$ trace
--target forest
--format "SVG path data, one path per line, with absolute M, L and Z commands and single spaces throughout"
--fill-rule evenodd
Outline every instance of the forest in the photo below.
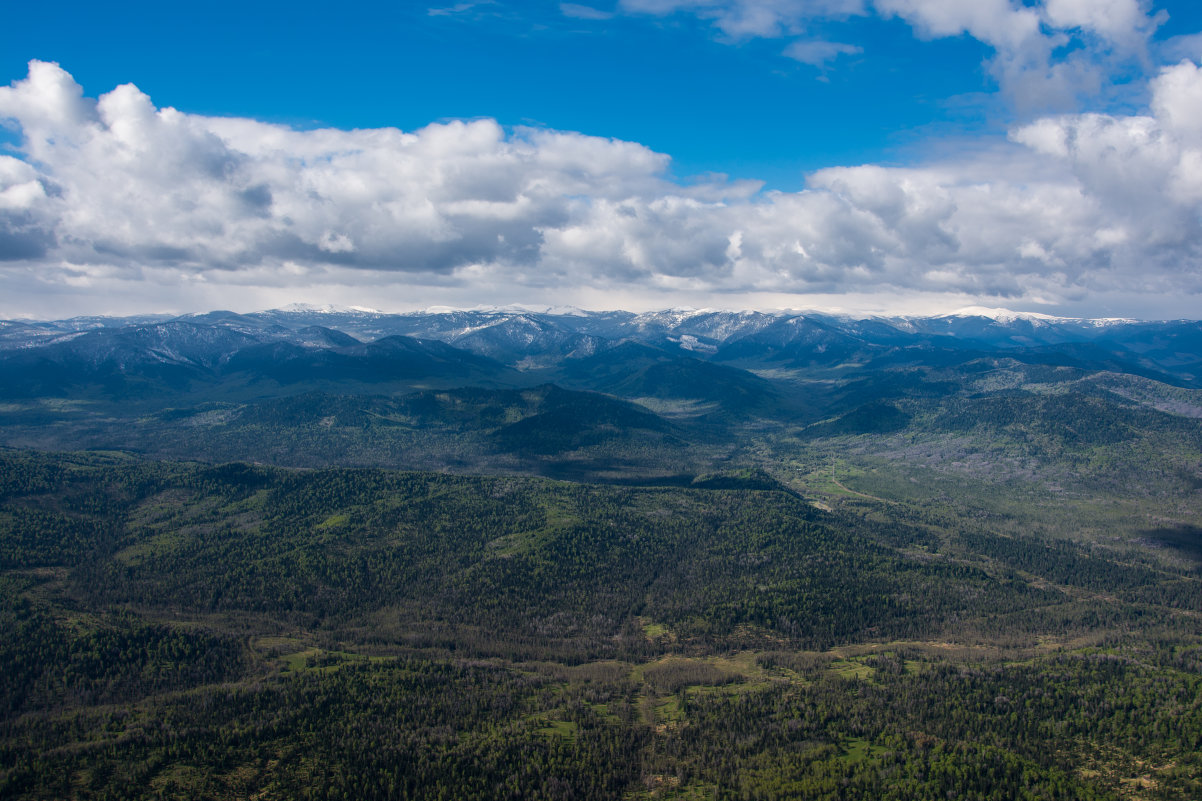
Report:
M 1192 798 L 1202 791 L 1202 592 L 1197 554 L 1168 547 L 1120 546 L 1005 532 L 936 504 L 881 503 L 861 494 L 806 494 L 756 470 L 709 475 L 686 486 L 584 484 L 517 476 L 469 476 L 372 468 L 300 470 L 254 465 L 150 461 L 122 454 L 53 454 L 9 449 L 0 453 L 1 570 L 0 785 L 4 798 L 949 798 Z
M 858 320 L 751 313 L 658 313 L 339 315 L 282 311 L 161 318 L 0 323 L 0 799 L 891 799 L 1125 799 L 1202 799 L 1202 392 L 1200 324 L 956 319 Z

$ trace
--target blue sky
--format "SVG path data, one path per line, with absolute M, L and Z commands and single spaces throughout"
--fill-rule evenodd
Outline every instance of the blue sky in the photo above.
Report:
M 506 125 L 531 124 L 635 141 L 671 155 L 681 176 L 714 171 L 763 180 L 780 189 L 800 189 L 804 171 L 841 164 L 906 160 L 932 136 L 971 136 L 1002 129 L 1007 111 L 989 101 L 990 83 L 982 67 L 988 48 L 968 36 L 920 42 L 903 21 L 861 18 L 822 25 L 866 50 L 823 70 L 784 57 L 785 38 L 728 41 L 707 21 L 682 13 L 666 16 L 627 14 L 596 20 L 566 16 L 555 2 L 485 4 L 441 15 L 420 4 L 351 4 L 340 14 L 324 3 L 238 3 L 221 0 L 204 5 L 151 3 L 77 4 L 65 15 L 59 5 L 25 4 L 11 10 L 2 46 L 4 77 L 23 78 L 29 59 L 57 61 L 84 86 L 98 92 L 131 81 L 157 101 L 193 113 L 251 117 L 306 127 L 398 127 L 410 130 L 440 119 L 491 117 Z
M 13 4 L 0 35 L 0 117 L 7 117 L 0 211 L 0 314 L 105 311 L 322 299 L 389 306 L 510 302 L 610 305 L 818 306 L 851 310 L 930 312 L 958 304 L 1000 305 L 1066 314 L 1180 317 L 1197 298 L 1198 201 L 1193 192 L 1192 72 L 1202 52 L 1202 12 L 1196 3 L 1128 0 L 978 0 L 628 0 L 587 3 L 218 3 Z M 133 83 L 150 105 L 125 92 L 49 122 L 37 113 L 66 81 L 92 99 Z M 416 164 L 363 190 L 365 159 L 346 161 L 351 151 Z M 389 127 L 420 135 L 418 144 L 310 135 L 325 129 L 380 131 Z M 1150 180 L 1145 190 L 1168 206 L 1152 212 L 1120 186 L 1130 168 Z M 194 169 L 211 144 L 221 175 Z M 123 139 L 125 113 L 151 127 Z M 59 65 L 35 81 L 30 61 Z M 1166 200 L 1150 181 L 1155 175 L 1175 188 Z M 154 198 L 154 209 L 142 212 L 136 198 Z M 139 230 L 118 212 L 152 223 Z M 265 150 L 284 131 L 289 143 Z M 216 198 L 198 214 L 196 198 Z

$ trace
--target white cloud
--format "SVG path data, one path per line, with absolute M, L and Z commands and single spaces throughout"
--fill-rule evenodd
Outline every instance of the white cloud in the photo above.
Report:
M 1202 289 L 1202 69 L 1188 61 L 1166 69 L 1153 81 L 1149 114 L 1130 116 L 1088 114 L 1047 117 L 1013 130 L 1011 139 L 975 156 L 903 169 L 870 165 L 826 169 L 811 175 L 802 193 L 761 192 L 756 184 L 709 179 L 685 187 L 668 179 L 669 158 L 638 144 L 547 130 L 506 131 L 491 120 L 437 124 L 410 133 L 394 129 L 302 131 L 248 119 L 202 117 L 156 106 L 134 86 L 122 86 L 92 101 L 59 66 L 33 62 L 28 78 L 0 90 L 0 117 L 19 127 L 23 158 L 0 158 L 0 314 L 22 312 L 30 298 L 108 292 L 155 298 L 294 298 L 344 302 L 398 303 L 588 301 L 600 297 L 639 298 L 646 307 L 714 294 L 731 298 L 955 298 L 957 306 L 1059 303 L 1085 309 L 1090 297 L 1123 298 L 1146 309 L 1154 296 L 1179 302 Z
M 446 272 L 473 262 L 529 261 L 538 253 L 541 227 L 561 224 L 567 211 L 563 199 L 583 192 L 595 197 L 655 190 L 668 159 L 636 144 L 544 131 L 505 132 L 493 121 L 451 122 L 408 134 L 394 129 L 303 132 L 243 119 L 210 119 L 157 108 L 134 86 L 121 86 L 94 102 L 86 101 L 67 73 L 53 65 L 34 63 L 28 78 L 0 91 L 0 115 L 18 121 L 30 161 L 42 165 L 42 183 L 60 187 L 62 195 L 38 206 L 31 197 L 21 208 L 62 234 L 58 254 L 73 263 L 170 264 L 198 270 L 238 267 L 268 261 L 323 262 L 333 255 L 346 265 L 397 270 Z
M 574 3 L 560 3 L 559 8 L 563 15 L 572 18 L 590 20 L 607 20 L 613 17 L 613 13 L 603 11 L 590 6 L 582 5 Z
M 903 19 L 923 39 L 970 36 L 994 50 L 987 68 L 1011 102 L 1022 112 L 1075 108 L 1079 98 L 1098 93 L 1109 76 L 1145 60 L 1149 37 L 1165 18 L 1165 14 L 1150 15 L 1145 0 L 1045 0 L 1043 4 L 1018 0 L 622 0 L 620 7 L 629 12 L 663 16 L 679 12 L 693 14 L 712 23 L 728 39 L 736 42 L 755 37 L 796 37 L 783 54 L 804 63 L 822 67 L 842 53 L 859 51 L 831 49 L 849 46 L 806 40 L 803 35 L 817 23 L 875 13 L 879 17 Z
M 923 35 L 931 37 L 949 37 L 966 33 L 983 42 L 999 48 L 1016 49 L 1023 47 L 1029 40 L 1040 35 L 1038 13 L 1029 7 L 1012 5 L 1010 0 L 974 0 L 968 3 L 957 0 L 874 0 L 875 6 L 882 15 L 895 15 L 907 21 Z
M 1063 29 L 1077 28 L 1090 31 L 1112 42 L 1139 47 L 1147 36 L 1159 23 L 1161 16 L 1150 17 L 1144 3 L 1137 0 L 1046 0 L 1045 17 L 1052 26 Z
M 481 5 L 491 5 L 493 0 L 486 0 L 483 2 L 462 2 L 446 7 L 433 7 L 426 9 L 429 16 L 449 16 L 459 14 L 470 11 Z
M 803 31 L 805 22 L 811 19 L 865 14 L 865 3 L 861 0 L 622 0 L 621 7 L 629 11 L 663 16 L 680 11 L 688 12 L 713 21 L 714 25 L 726 35 L 734 39 L 744 39 L 750 37 L 774 37 L 797 34 Z
M 1202 75 L 1197 65 L 1190 61 L 1183 61 L 1175 66 L 1165 69 L 1152 83 L 1153 94 L 1152 109 L 1169 130 L 1186 140 L 1195 143 L 1202 141 Z
M 863 52 L 861 47 L 844 43 L 816 40 L 796 40 L 786 47 L 784 51 L 785 55 L 797 61 L 821 68 L 826 66 L 842 55 L 851 55 Z

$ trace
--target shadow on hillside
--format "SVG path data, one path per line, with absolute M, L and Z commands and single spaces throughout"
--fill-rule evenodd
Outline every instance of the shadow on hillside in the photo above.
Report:
M 1202 569 L 1202 528 L 1194 526 L 1175 526 L 1177 527 L 1152 529 L 1141 532 L 1141 539 L 1146 542 L 1155 546 L 1173 549 L 1193 562 L 1196 568 Z

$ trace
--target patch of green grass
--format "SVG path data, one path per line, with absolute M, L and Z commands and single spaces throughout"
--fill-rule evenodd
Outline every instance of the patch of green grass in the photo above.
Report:
M 181 531 L 169 530 L 123 549 L 114 555 L 114 559 L 127 565 L 134 566 L 139 565 L 151 560 L 158 555 L 170 553 L 179 550 L 185 538 Z
M 240 501 L 232 505 L 230 509 L 241 510 L 262 509 L 266 504 L 267 500 L 271 494 L 271 490 L 267 489 L 262 489 L 257 491 Z
M 250 643 L 252 650 L 265 659 L 278 659 L 292 655 L 305 650 L 305 646 L 301 640 L 294 637 L 276 636 L 253 637 Z
M 768 681 L 741 681 L 723 685 L 697 685 L 686 688 L 686 692 L 691 695 L 732 696 L 752 693 L 769 689 L 773 684 Z
M 675 724 L 682 722 L 686 716 L 680 702 L 680 698 L 676 695 L 672 695 L 665 698 L 655 705 L 654 710 L 656 721 L 660 723 Z
M 588 703 L 589 708 L 607 723 L 616 725 L 621 723 L 621 718 L 617 715 L 611 712 L 608 704 L 599 702 Z
M 515 532 L 492 540 L 487 544 L 493 556 L 505 558 L 536 550 L 550 542 L 564 529 L 572 527 L 581 523 L 581 518 L 561 504 L 549 499 L 544 506 L 545 523 L 541 528 Z
M 866 680 L 871 678 L 875 672 L 873 668 L 857 660 L 847 659 L 841 659 L 830 663 L 828 670 L 843 678 L 862 680 Z
M 578 734 L 578 726 L 575 722 L 555 720 L 549 720 L 546 725 L 536 730 L 538 734 L 553 738 L 557 738 L 569 741 L 574 741 Z
M 667 625 L 661 623 L 657 623 L 645 618 L 639 618 L 644 635 L 648 640 L 653 641 L 664 639 L 672 639 L 672 633 Z
M 308 669 L 308 661 L 309 657 L 315 657 L 320 653 L 320 649 L 314 647 L 282 656 L 281 661 L 284 667 L 284 671 L 288 673 L 297 673 L 302 672 Z
M 847 762 L 856 763 L 879 759 L 888 749 L 882 746 L 874 745 L 862 738 L 854 738 L 843 741 L 842 745 L 845 753 L 842 759 Z
M 392 661 L 395 657 L 387 656 L 372 656 L 344 651 L 327 650 L 317 647 L 311 647 L 306 649 L 284 654 L 278 657 L 285 673 L 296 673 L 309 671 L 318 672 L 327 672 L 337 670 L 350 662 L 365 663 L 379 663 Z M 277 638 L 285 642 L 291 638 Z
M 568 667 L 564 666 L 557 666 L 557 669 L 563 669 L 572 680 L 577 682 L 592 683 L 592 682 L 613 684 L 622 682 L 630 676 L 631 668 L 630 664 L 611 660 L 602 660 Z
M 562 504 L 552 502 L 548 502 L 544 505 L 546 518 L 545 529 L 572 527 L 581 523 L 581 518 L 575 512 L 568 509 Z
M 494 557 L 506 558 L 536 550 L 549 539 L 548 531 L 542 529 L 531 531 L 521 531 L 499 537 L 489 542 L 488 547 Z

